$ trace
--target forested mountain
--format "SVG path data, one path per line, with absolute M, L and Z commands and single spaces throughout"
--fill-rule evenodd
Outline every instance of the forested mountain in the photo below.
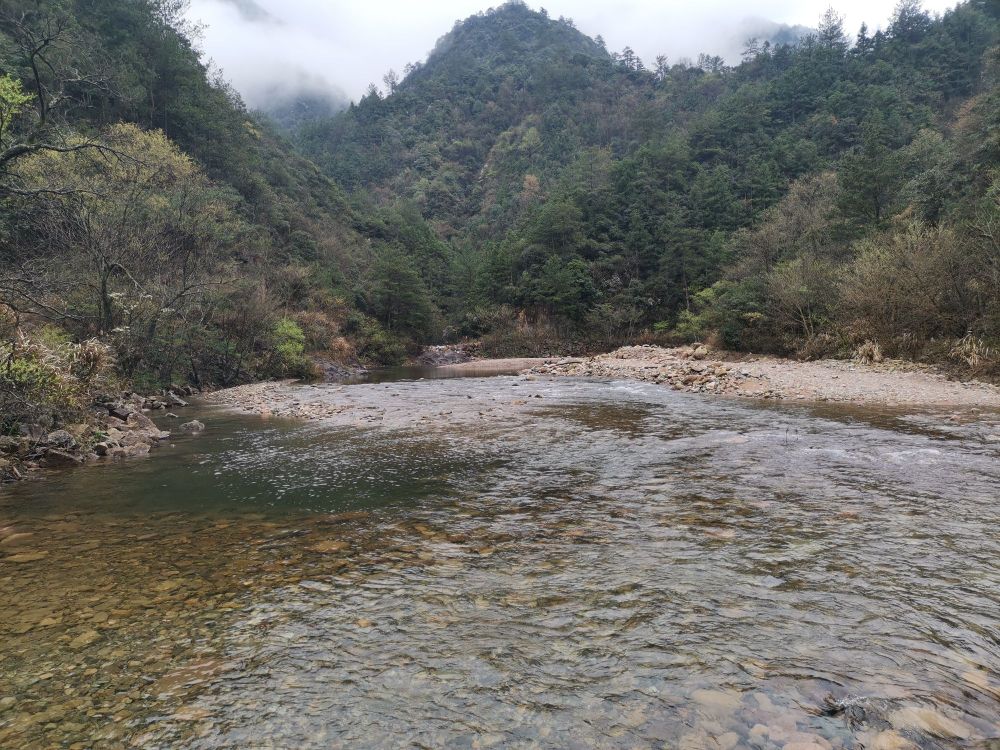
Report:
M 526 319 L 556 338 L 611 344 L 653 328 L 695 338 L 716 334 L 729 347 L 834 353 L 871 339 L 914 356 L 928 340 L 998 339 L 996 232 L 997 192 L 996 154 L 998 5 L 981 0 L 964 3 L 937 19 L 904 0 L 885 30 L 848 37 L 835 11 L 825 15 L 816 32 L 789 46 L 749 41 L 741 64 L 731 66 L 704 54 L 696 63 L 659 60 L 649 71 L 630 49 L 612 54 L 572 26 L 515 2 L 463 21 L 442 39 L 426 61 L 337 116 L 305 125 L 298 144 L 323 170 L 382 215 L 428 221 L 436 236 L 396 244 L 428 286 L 428 299 L 466 336 L 490 332 L 509 340 Z M 862 314 L 858 310 L 877 303 L 895 308 Z M 904 269 L 927 264 L 916 276 Z
M 857 348 L 995 366 L 1000 338 L 1000 7 L 988 0 L 969 0 L 938 18 L 923 12 L 915 0 L 902 0 L 885 30 L 848 36 L 835 12 L 827 13 L 815 32 L 787 43 L 750 40 L 739 65 L 705 54 L 694 62 L 659 59 L 651 70 L 628 48 L 617 54 L 562 20 L 514 1 L 456 24 L 422 64 L 412 65 L 340 113 L 308 97 L 293 96 L 274 112 L 290 143 L 200 62 L 183 20 L 184 0 L 0 0 L 0 404 L 6 428 L 47 408 L 54 416 L 83 408 L 95 389 L 177 380 L 216 383 L 309 372 L 306 350 L 372 363 L 395 363 L 419 344 L 481 337 L 486 351 L 521 353 L 603 347 L 644 337 L 714 339 L 727 347 L 805 354 L 849 354 Z

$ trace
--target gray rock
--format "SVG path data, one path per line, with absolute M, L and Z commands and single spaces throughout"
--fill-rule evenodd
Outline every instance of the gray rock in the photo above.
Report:
M 56 447 L 65 449 L 73 447 L 76 443 L 75 438 L 66 430 L 61 429 L 49 433 L 46 438 L 47 443 Z
M 150 418 L 139 412 L 133 412 L 127 421 L 127 425 L 133 429 L 153 434 L 158 434 L 160 430 Z
M 128 417 L 133 413 L 134 409 L 133 407 L 124 405 L 116 405 L 109 408 L 109 412 L 110 416 L 123 421 L 127 421 Z
M 141 444 L 146 444 L 148 445 L 152 438 L 149 434 L 140 430 L 136 430 L 127 433 L 121 438 L 120 443 L 122 446 L 129 447 Z
M 184 407 L 188 406 L 188 402 L 182 399 L 173 392 L 167 394 L 166 398 L 168 405 L 173 406 L 180 407 Z
M 179 428 L 182 431 L 192 433 L 197 433 L 202 431 L 205 429 L 205 425 L 201 422 L 197 420 L 193 420 L 189 422 L 181 424 Z

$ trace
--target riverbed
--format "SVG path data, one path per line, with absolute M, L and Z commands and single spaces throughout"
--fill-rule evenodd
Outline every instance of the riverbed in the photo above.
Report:
M 5 596 L 0 653 L 0 746 L 24 748 L 636 747 L 705 748 L 988 748 L 1000 737 L 1000 449 L 996 413 L 951 422 L 934 411 L 813 404 L 782 405 L 709 398 L 628 381 L 500 376 L 277 387 L 283 407 L 249 415 L 202 405 L 206 433 L 177 439 L 143 459 L 78 469 L 0 490 L 0 578 Z

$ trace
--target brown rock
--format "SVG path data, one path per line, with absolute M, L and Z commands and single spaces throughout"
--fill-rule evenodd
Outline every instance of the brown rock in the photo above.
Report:
M 39 463 L 39 464 L 47 468 L 67 467 L 79 465 L 83 463 L 83 459 L 81 457 L 64 450 L 49 448 Z

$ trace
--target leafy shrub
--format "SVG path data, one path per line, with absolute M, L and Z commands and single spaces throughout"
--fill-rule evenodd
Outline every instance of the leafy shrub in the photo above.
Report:
M 36 423 L 49 426 L 81 417 L 92 401 L 94 393 L 115 388 L 111 375 L 114 362 L 109 348 L 99 341 L 89 340 L 79 344 L 57 343 L 51 346 L 31 339 L 19 331 L 16 336 L 0 343 L 0 432 L 15 432 L 20 424 Z M 64 338 L 51 329 L 45 337 L 57 342 Z
M 348 317 L 343 331 L 350 337 L 358 356 L 364 363 L 375 366 L 392 366 L 402 364 L 405 354 L 405 348 L 400 340 L 385 330 L 377 320 L 359 313 L 354 313 Z
M 305 356 L 305 335 L 302 329 L 295 320 L 286 317 L 278 320 L 273 327 L 270 345 L 269 370 L 272 375 L 282 377 L 302 377 L 312 374 L 309 362 Z

